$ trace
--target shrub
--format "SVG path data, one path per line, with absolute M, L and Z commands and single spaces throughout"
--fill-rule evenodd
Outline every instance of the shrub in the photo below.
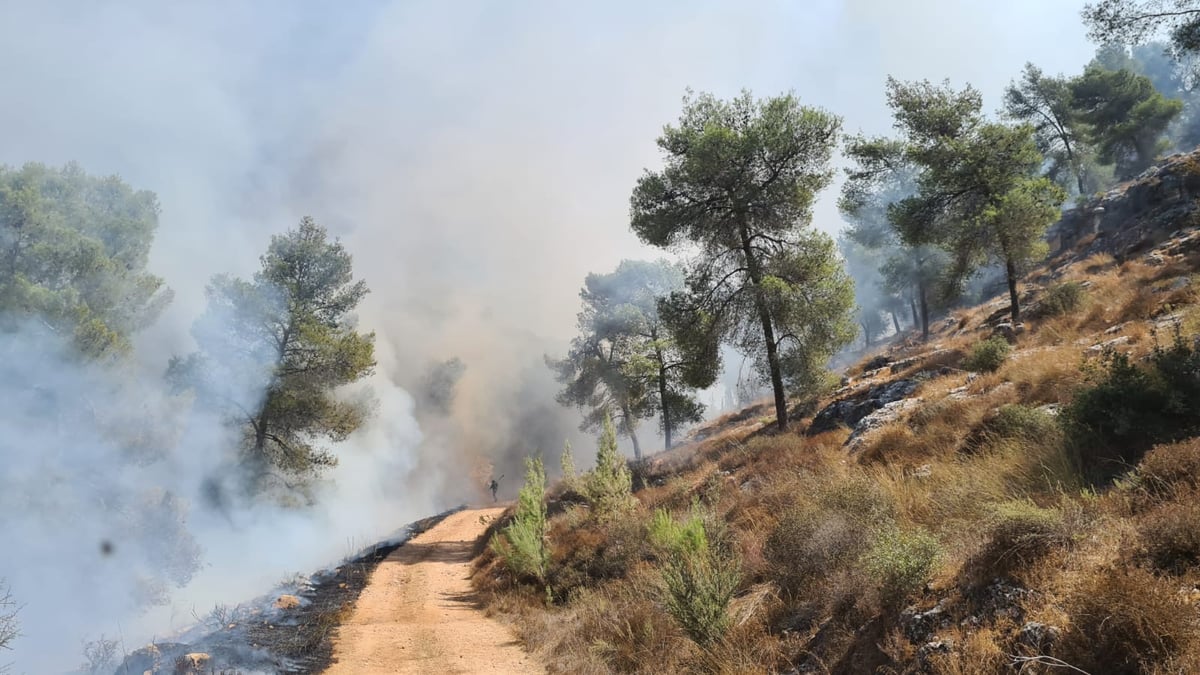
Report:
M 1064 282 L 1048 287 L 1032 313 L 1037 318 L 1052 317 L 1059 316 L 1076 311 L 1082 304 L 1085 298 L 1086 292 L 1082 284 L 1078 282 Z
M 1002 438 L 1012 438 L 1024 440 L 1032 440 L 1045 439 L 1049 436 L 1053 436 L 1057 430 L 1054 416 L 1044 411 L 1034 407 L 1018 404 L 1008 404 L 999 408 L 996 415 L 988 424 L 989 430 L 996 435 Z
M 729 625 L 728 606 L 742 579 L 741 567 L 731 547 L 727 545 L 725 533 L 708 531 L 708 524 L 714 520 L 707 518 L 699 536 L 681 536 L 675 542 L 675 546 L 666 556 L 661 571 L 663 605 L 687 636 L 700 645 L 708 645 L 722 636 Z M 692 521 L 699 521 L 697 513 L 693 512 Z
M 963 361 L 963 367 L 973 372 L 993 372 L 999 369 L 1007 359 L 1011 350 L 1011 346 L 1003 337 L 995 336 L 977 343 L 972 347 L 971 351 Z
M 627 463 L 617 448 L 616 432 L 610 417 L 605 417 L 596 457 L 596 466 L 584 477 L 584 490 L 585 496 L 593 512 L 600 516 L 608 516 L 625 511 L 633 504 L 632 489 L 632 478 Z
M 1200 439 L 1192 439 L 1180 443 L 1156 446 L 1142 458 L 1137 471 L 1137 478 L 1142 488 L 1153 495 L 1164 497 L 1171 496 L 1182 490 L 1192 490 L 1200 488 Z
M 546 543 L 546 508 L 544 500 L 546 485 L 545 471 L 541 459 L 526 458 L 526 471 L 525 482 L 519 493 L 515 513 L 512 520 L 491 542 L 492 549 L 512 573 L 532 578 L 541 583 L 546 583 L 549 560 L 549 553 Z
M 1165 505 L 1145 518 L 1138 527 L 1139 548 L 1138 557 L 1159 570 L 1174 574 L 1181 574 L 1200 563 L 1200 505 L 1190 501 L 1186 503 L 1173 503 Z
M 704 525 L 703 515 L 699 510 L 699 505 L 694 503 L 692 511 L 683 522 L 676 521 L 666 509 L 656 509 L 649 527 L 648 537 L 652 545 L 660 554 L 667 555 L 679 552 L 693 553 L 708 549 L 708 541 Z
M 984 544 L 964 565 L 964 581 L 971 587 L 986 583 L 997 577 L 1008 576 L 1014 571 L 1046 555 L 1056 546 L 1067 542 L 1068 538 L 1062 515 L 1058 510 L 1042 508 L 1028 501 L 1021 500 L 1002 503 L 996 506 L 993 514 L 988 518 L 984 533 Z
M 1118 675 L 1161 671 L 1155 665 L 1164 664 L 1194 640 L 1196 628 L 1193 609 L 1179 597 L 1174 584 L 1158 579 L 1144 570 L 1133 568 L 1122 570 L 1102 570 L 1087 579 L 1063 601 L 1063 607 L 1069 618 L 1069 623 L 1054 651 L 1055 656 L 1087 672 Z
M 1099 370 L 1093 373 L 1090 384 L 1078 391 L 1061 416 L 1066 429 L 1079 448 L 1084 466 L 1099 471 L 1107 478 L 1139 460 L 1142 454 L 1153 445 L 1195 434 L 1200 428 L 1200 354 L 1176 335 L 1175 344 L 1169 348 L 1156 348 L 1145 364 L 1134 363 L 1127 355 L 1110 350 L 1103 356 Z
M 879 586 L 881 600 L 888 606 L 895 606 L 914 593 L 920 591 L 930 580 L 940 554 L 940 547 L 936 538 L 922 530 L 905 531 L 897 529 L 888 529 L 879 536 L 865 557 L 866 568 Z

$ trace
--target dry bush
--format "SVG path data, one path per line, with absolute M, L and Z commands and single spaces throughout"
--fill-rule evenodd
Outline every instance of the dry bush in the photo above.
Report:
M 1142 459 L 1136 471 L 1140 488 L 1153 497 L 1168 498 L 1182 491 L 1191 491 L 1200 489 L 1200 438 L 1195 438 L 1172 444 L 1155 446 Z
M 641 509 L 628 510 L 623 518 L 602 520 L 594 518 L 578 519 L 567 517 L 557 518 L 552 522 L 549 537 L 551 544 L 548 583 L 555 598 L 562 600 L 570 597 L 580 589 L 593 586 L 602 581 L 626 578 L 640 561 L 650 558 L 646 536 L 646 515 Z
M 1055 548 L 1070 542 L 1061 512 L 1053 509 L 1042 508 L 1027 500 L 1015 500 L 996 504 L 992 515 L 983 523 L 983 544 L 967 561 L 962 570 L 962 581 L 967 588 L 976 588 L 998 577 L 1007 577 L 1045 556 Z
M 969 353 L 962 361 L 962 367 L 969 371 L 980 372 L 996 372 L 1008 358 L 1012 349 L 1011 345 L 1003 337 L 995 336 L 975 343 Z
M 876 582 L 881 600 L 886 607 L 897 608 L 908 598 L 922 589 L 931 579 L 938 561 L 943 554 L 937 538 L 920 529 L 903 530 L 890 528 L 880 534 L 864 557 L 866 569 Z
M 982 628 L 964 632 L 953 629 L 941 638 L 955 646 L 954 650 L 946 653 L 929 656 L 929 671 L 936 675 L 992 675 L 1009 671 L 1011 667 L 1011 658 L 1001 647 L 1004 641 L 1003 636 L 990 629 Z
M 1070 620 L 1052 655 L 1086 672 L 1119 675 L 1155 672 L 1194 644 L 1196 636 L 1196 612 L 1181 599 L 1174 584 L 1157 578 L 1150 573 L 1137 568 L 1125 569 L 1102 568 L 1093 571 L 1063 600 L 1063 608 Z
M 1138 549 L 1135 559 L 1144 562 L 1161 571 L 1176 575 L 1184 573 L 1200 564 L 1200 504 L 1193 499 L 1182 502 L 1168 503 L 1145 516 L 1138 525 Z

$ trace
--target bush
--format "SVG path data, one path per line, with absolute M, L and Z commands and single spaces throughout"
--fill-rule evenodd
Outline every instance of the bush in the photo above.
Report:
M 1035 318 L 1042 318 L 1059 316 L 1076 311 L 1083 303 L 1086 293 L 1085 288 L 1078 282 L 1065 282 L 1048 287 L 1032 313 Z
M 525 482 L 519 493 L 518 501 L 513 519 L 500 533 L 494 536 L 491 542 L 492 549 L 510 571 L 516 575 L 530 577 L 544 584 L 547 579 L 549 553 L 546 543 L 546 508 L 544 500 L 546 485 L 545 471 L 541 460 L 527 458 Z
M 1007 576 L 1014 571 L 1046 555 L 1056 546 L 1068 542 L 1068 537 L 1061 513 L 1056 510 L 1039 507 L 1031 502 L 1022 500 L 1002 503 L 996 506 L 985 527 L 983 545 L 964 565 L 964 580 L 970 588 L 990 582 L 993 578 Z
M 764 555 L 770 567 L 772 577 L 783 591 L 794 594 L 801 593 L 832 572 L 855 564 L 868 548 L 877 528 L 889 526 L 894 515 L 894 506 L 876 482 L 859 477 L 823 483 L 818 489 L 814 504 L 799 506 L 786 511 L 766 539 Z
M 693 504 L 692 512 L 683 522 L 676 521 L 666 509 L 656 509 L 649 527 L 648 537 L 651 544 L 660 554 L 667 556 L 678 552 L 693 553 L 708 549 L 709 544 L 705 530 L 703 515 L 699 510 L 698 504 Z
M 989 431 L 1002 438 L 1028 440 L 1043 440 L 1057 432 L 1056 422 L 1053 416 L 1044 411 L 1034 407 L 1018 404 L 1008 404 L 999 408 L 996 415 L 988 424 Z
M 1148 515 L 1138 526 L 1139 544 L 1138 557 L 1159 570 L 1174 574 L 1182 574 L 1200 563 L 1200 505 L 1190 501 L 1186 503 L 1170 503 Z
M 626 461 L 617 448 L 616 432 L 610 417 L 605 417 L 596 457 L 596 465 L 584 478 L 584 494 L 594 514 L 604 517 L 623 512 L 633 505 L 632 488 L 632 477 Z
M 974 372 L 993 372 L 999 369 L 1007 359 L 1011 351 L 1011 347 L 1005 339 L 999 336 L 994 336 L 974 344 L 971 351 L 963 361 L 963 367 Z
M 698 536 L 682 536 L 675 540 L 675 547 L 667 554 L 661 570 L 663 604 L 667 612 L 674 618 L 686 635 L 698 644 L 706 646 L 721 637 L 729 626 L 728 605 L 742 580 L 741 568 L 724 532 L 709 532 L 706 522 Z M 687 528 L 691 531 L 695 526 L 690 522 L 703 522 L 694 511 Z
M 1139 460 L 1144 452 L 1154 444 L 1176 440 L 1200 431 L 1200 354 L 1176 335 L 1175 344 L 1169 348 L 1156 348 L 1145 364 L 1135 363 L 1126 355 L 1111 350 L 1103 356 L 1100 369 L 1092 375 L 1090 384 L 1078 391 L 1061 416 L 1066 430 L 1079 449 L 1083 465 L 1108 477 L 1124 470 Z
M 940 554 L 940 547 L 936 538 L 922 530 L 905 531 L 893 529 L 886 531 L 878 538 L 865 557 L 867 570 L 878 584 L 881 598 L 885 605 L 894 607 L 913 594 L 921 590 L 930 580 Z
M 1137 471 L 1137 478 L 1143 490 L 1155 496 L 1164 497 L 1172 496 L 1181 491 L 1200 489 L 1200 439 L 1192 439 L 1181 443 L 1156 446 L 1142 458 Z
M 1146 571 L 1135 568 L 1126 570 L 1102 570 L 1086 580 L 1062 602 L 1070 621 L 1054 651 L 1055 656 L 1087 672 L 1117 675 L 1165 671 L 1155 667 L 1167 662 L 1194 641 L 1196 628 L 1193 609 L 1180 598 L 1173 583 L 1164 582 Z

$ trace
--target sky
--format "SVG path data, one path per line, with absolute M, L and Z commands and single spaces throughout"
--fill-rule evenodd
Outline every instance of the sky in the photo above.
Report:
M 137 337 L 136 357 L 147 391 L 157 391 L 168 357 L 194 349 L 188 328 L 204 309 L 204 286 L 215 273 L 252 274 L 269 239 L 309 214 L 343 240 L 371 291 L 359 310 L 359 326 L 376 332 L 381 416 L 348 443 L 320 514 L 256 512 L 233 534 L 202 513 L 193 513 L 191 526 L 208 566 L 171 606 L 173 612 L 230 601 L 272 579 L 346 554 L 346 541 L 366 542 L 418 517 L 477 496 L 488 473 L 508 475 L 501 489 L 515 494 L 520 457 L 537 449 L 556 459 L 563 437 L 570 437 L 586 467 L 591 441 L 579 437 L 577 413 L 557 407 L 544 355 L 563 355 L 573 334 L 584 275 L 612 270 L 622 258 L 658 258 L 628 231 L 628 199 L 638 176 L 661 161 L 654 140 L 676 118 L 687 88 L 731 97 L 745 87 L 761 97 L 794 90 L 802 102 L 842 115 L 846 132 L 887 133 L 890 123 L 883 92 L 887 76 L 975 84 L 989 109 L 998 108 L 1002 89 L 1031 60 L 1048 73 L 1078 72 L 1091 55 L 1075 0 L 1012 0 L 1007 3 L 865 0 L 759 1 L 451 2 L 374 0 L 216 0 L 186 3 L 155 0 L 0 0 L 1 164 L 78 162 L 90 173 L 120 175 L 133 186 L 157 192 L 162 210 L 150 267 L 175 290 L 175 300 L 160 322 Z M 73 574 L 63 593 L 86 593 L 97 568 L 76 561 L 69 544 L 50 537 L 33 547 L 47 564 L 13 589 L 27 603 L 25 655 L 50 653 L 43 637 L 62 638 L 54 611 L 71 600 L 54 596 L 49 612 L 25 591 Z M 459 356 L 467 367 L 449 420 L 422 419 L 408 393 L 433 361 Z M 186 496 L 206 470 L 203 445 L 222 435 L 213 431 L 187 438 L 187 471 L 154 470 L 118 477 L 113 487 L 137 496 L 159 488 Z M 820 196 L 813 225 L 831 234 L 840 228 L 834 187 Z M 30 447 L 21 464 L 37 478 L 39 449 Z M 44 522 L 34 518 L 7 535 L 44 532 Z M 0 416 L 0 428 L 17 429 L 36 422 Z M 79 376 L 62 364 L 61 382 L 74 384 Z M 100 619 L 118 616 L 100 603 L 91 609 Z M 93 521 L 81 519 L 67 533 L 83 530 Z M 78 631 L 100 630 L 85 617 Z

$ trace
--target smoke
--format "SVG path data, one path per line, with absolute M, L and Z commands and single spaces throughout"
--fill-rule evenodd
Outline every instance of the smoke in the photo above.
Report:
M 329 562 L 417 517 L 481 495 L 487 474 L 508 476 L 500 488 L 514 494 L 522 455 L 541 450 L 551 461 L 566 436 L 583 456 L 593 445 L 577 433 L 578 415 L 553 403 L 557 387 L 541 356 L 563 353 L 573 331 L 584 274 L 610 271 L 621 258 L 654 259 L 627 230 L 628 194 L 642 169 L 659 161 L 652 139 L 676 116 L 685 86 L 728 96 L 747 86 L 762 96 L 794 88 L 803 100 L 846 115 L 847 129 L 883 133 L 889 123 L 881 92 L 886 74 L 973 82 L 992 100 L 1028 59 L 1052 72 L 1077 70 L 1089 54 L 1075 4 L 1023 0 L 1000 7 L 858 0 L 813 2 L 529 3 L 451 3 L 359 0 L 332 5 L 281 0 L 252 3 L 61 0 L 4 4 L 0 26 L 0 58 L 4 60 L 1 163 L 78 161 L 91 173 L 118 173 L 133 186 L 156 191 L 164 208 L 150 266 L 176 290 L 176 300 L 157 324 L 137 337 L 135 371 L 116 382 L 111 374 L 88 371 L 54 353 L 52 341 L 30 329 L 2 348 L 29 367 L 20 375 L 66 401 L 82 395 L 103 409 L 79 421 L 66 439 L 30 393 L 5 386 L 3 395 L 23 402 L 0 411 L 0 427 L 15 449 L 6 471 L 4 505 L 25 515 L 0 514 L 0 577 L 11 578 L 25 634 L 14 646 L 18 668 L 38 673 L 71 666 L 79 639 L 120 630 L 132 642 L 187 620 L 191 610 L 252 595 L 286 574 Z M 203 286 L 213 274 L 250 275 L 269 238 L 308 214 L 342 238 L 372 291 L 359 310 L 362 328 L 376 331 L 379 368 L 370 383 L 380 409 L 374 422 L 336 450 L 342 464 L 329 474 L 316 508 L 206 508 L 204 478 L 227 460 L 225 430 L 162 391 L 161 375 L 168 357 L 194 349 L 187 329 L 203 309 Z M 408 391 L 417 391 L 429 363 L 455 358 L 465 366 L 446 416 L 417 414 Z M 133 470 L 115 471 L 129 442 L 104 435 L 137 428 L 145 454 Z M 836 232 L 835 185 L 816 208 L 816 226 Z M 147 619 L 128 600 L 137 590 L 169 604 Z M 169 552 L 195 550 L 200 566 L 189 572 Z

